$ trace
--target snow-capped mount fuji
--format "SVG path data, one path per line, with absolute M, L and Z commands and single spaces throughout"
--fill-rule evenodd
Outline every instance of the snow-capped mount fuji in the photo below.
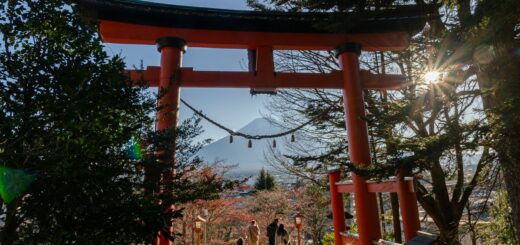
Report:
M 241 137 L 233 137 L 233 143 L 230 143 L 229 135 L 209 144 L 202 148 L 197 154 L 209 163 L 218 160 L 230 165 L 238 164 L 238 167 L 230 171 L 233 173 L 256 174 L 260 169 L 265 168 L 267 169 L 271 167 L 265 162 L 265 155 L 270 153 L 269 147 L 272 145 L 273 139 L 252 140 L 252 148 L 248 148 L 248 140 Z M 239 130 L 238 132 L 251 135 L 266 135 L 279 133 L 285 131 L 284 129 L 272 123 L 264 118 L 257 118 Z M 284 139 L 278 138 L 277 140 L 277 150 L 283 152 L 283 147 Z

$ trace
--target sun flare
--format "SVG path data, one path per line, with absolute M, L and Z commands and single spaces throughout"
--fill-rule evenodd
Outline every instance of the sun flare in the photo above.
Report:
M 441 76 L 442 76 L 441 72 L 435 71 L 429 71 L 425 73 L 423 77 L 426 83 L 431 84 L 439 82 L 441 80 Z

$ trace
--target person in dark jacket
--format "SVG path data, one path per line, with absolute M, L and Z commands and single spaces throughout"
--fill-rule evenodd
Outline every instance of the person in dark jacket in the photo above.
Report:
M 282 224 L 281 223 L 278 227 L 276 234 L 276 245 L 285 245 L 289 244 L 289 235 L 287 231 L 287 230 L 284 229 L 284 225 Z
M 238 238 L 236 244 L 237 245 L 244 245 L 244 239 L 242 238 Z
M 266 234 L 268 238 L 268 244 L 271 245 L 275 245 L 276 235 L 276 233 L 278 229 L 278 219 L 274 219 L 272 223 L 267 226 L 267 230 Z

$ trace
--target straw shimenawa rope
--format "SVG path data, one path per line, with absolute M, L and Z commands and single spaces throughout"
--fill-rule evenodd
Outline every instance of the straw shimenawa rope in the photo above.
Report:
M 304 123 L 294 128 L 287 131 L 275 134 L 265 135 L 252 135 L 246 134 L 239 132 L 234 131 L 231 129 L 226 127 L 205 115 L 201 110 L 196 109 L 181 98 L 181 102 L 196 114 L 209 122 L 219 128 L 227 132 L 232 136 L 242 137 L 246 139 L 252 139 L 257 140 L 261 139 L 276 138 L 292 134 L 302 128 L 308 125 L 314 121 L 319 117 L 329 112 L 329 110 L 325 111 L 316 117 L 312 118 Z

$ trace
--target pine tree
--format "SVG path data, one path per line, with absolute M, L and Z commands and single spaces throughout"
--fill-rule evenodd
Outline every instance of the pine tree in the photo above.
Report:
M 255 190 L 259 191 L 262 190 L 273 190 L 275 187 L 276 189 L 276 184 L 274 178 L 269 171 L 266 171 L 263 167 L 261 171 L 260 171 L 255 184 Z
M 503 189 L 499 189 L 496 199 L 492 204 L 490 211 L 491 220 L 490 221 L 490 225 L 486 227 L 481 229 L 480 231 L 485 239 L 485 244 L 501 244 L 516 245 L 520 244 L 515 235 L 516 234 L 515 229 L 512 218 L 510 205 L 509 205 L 507 192 Z

